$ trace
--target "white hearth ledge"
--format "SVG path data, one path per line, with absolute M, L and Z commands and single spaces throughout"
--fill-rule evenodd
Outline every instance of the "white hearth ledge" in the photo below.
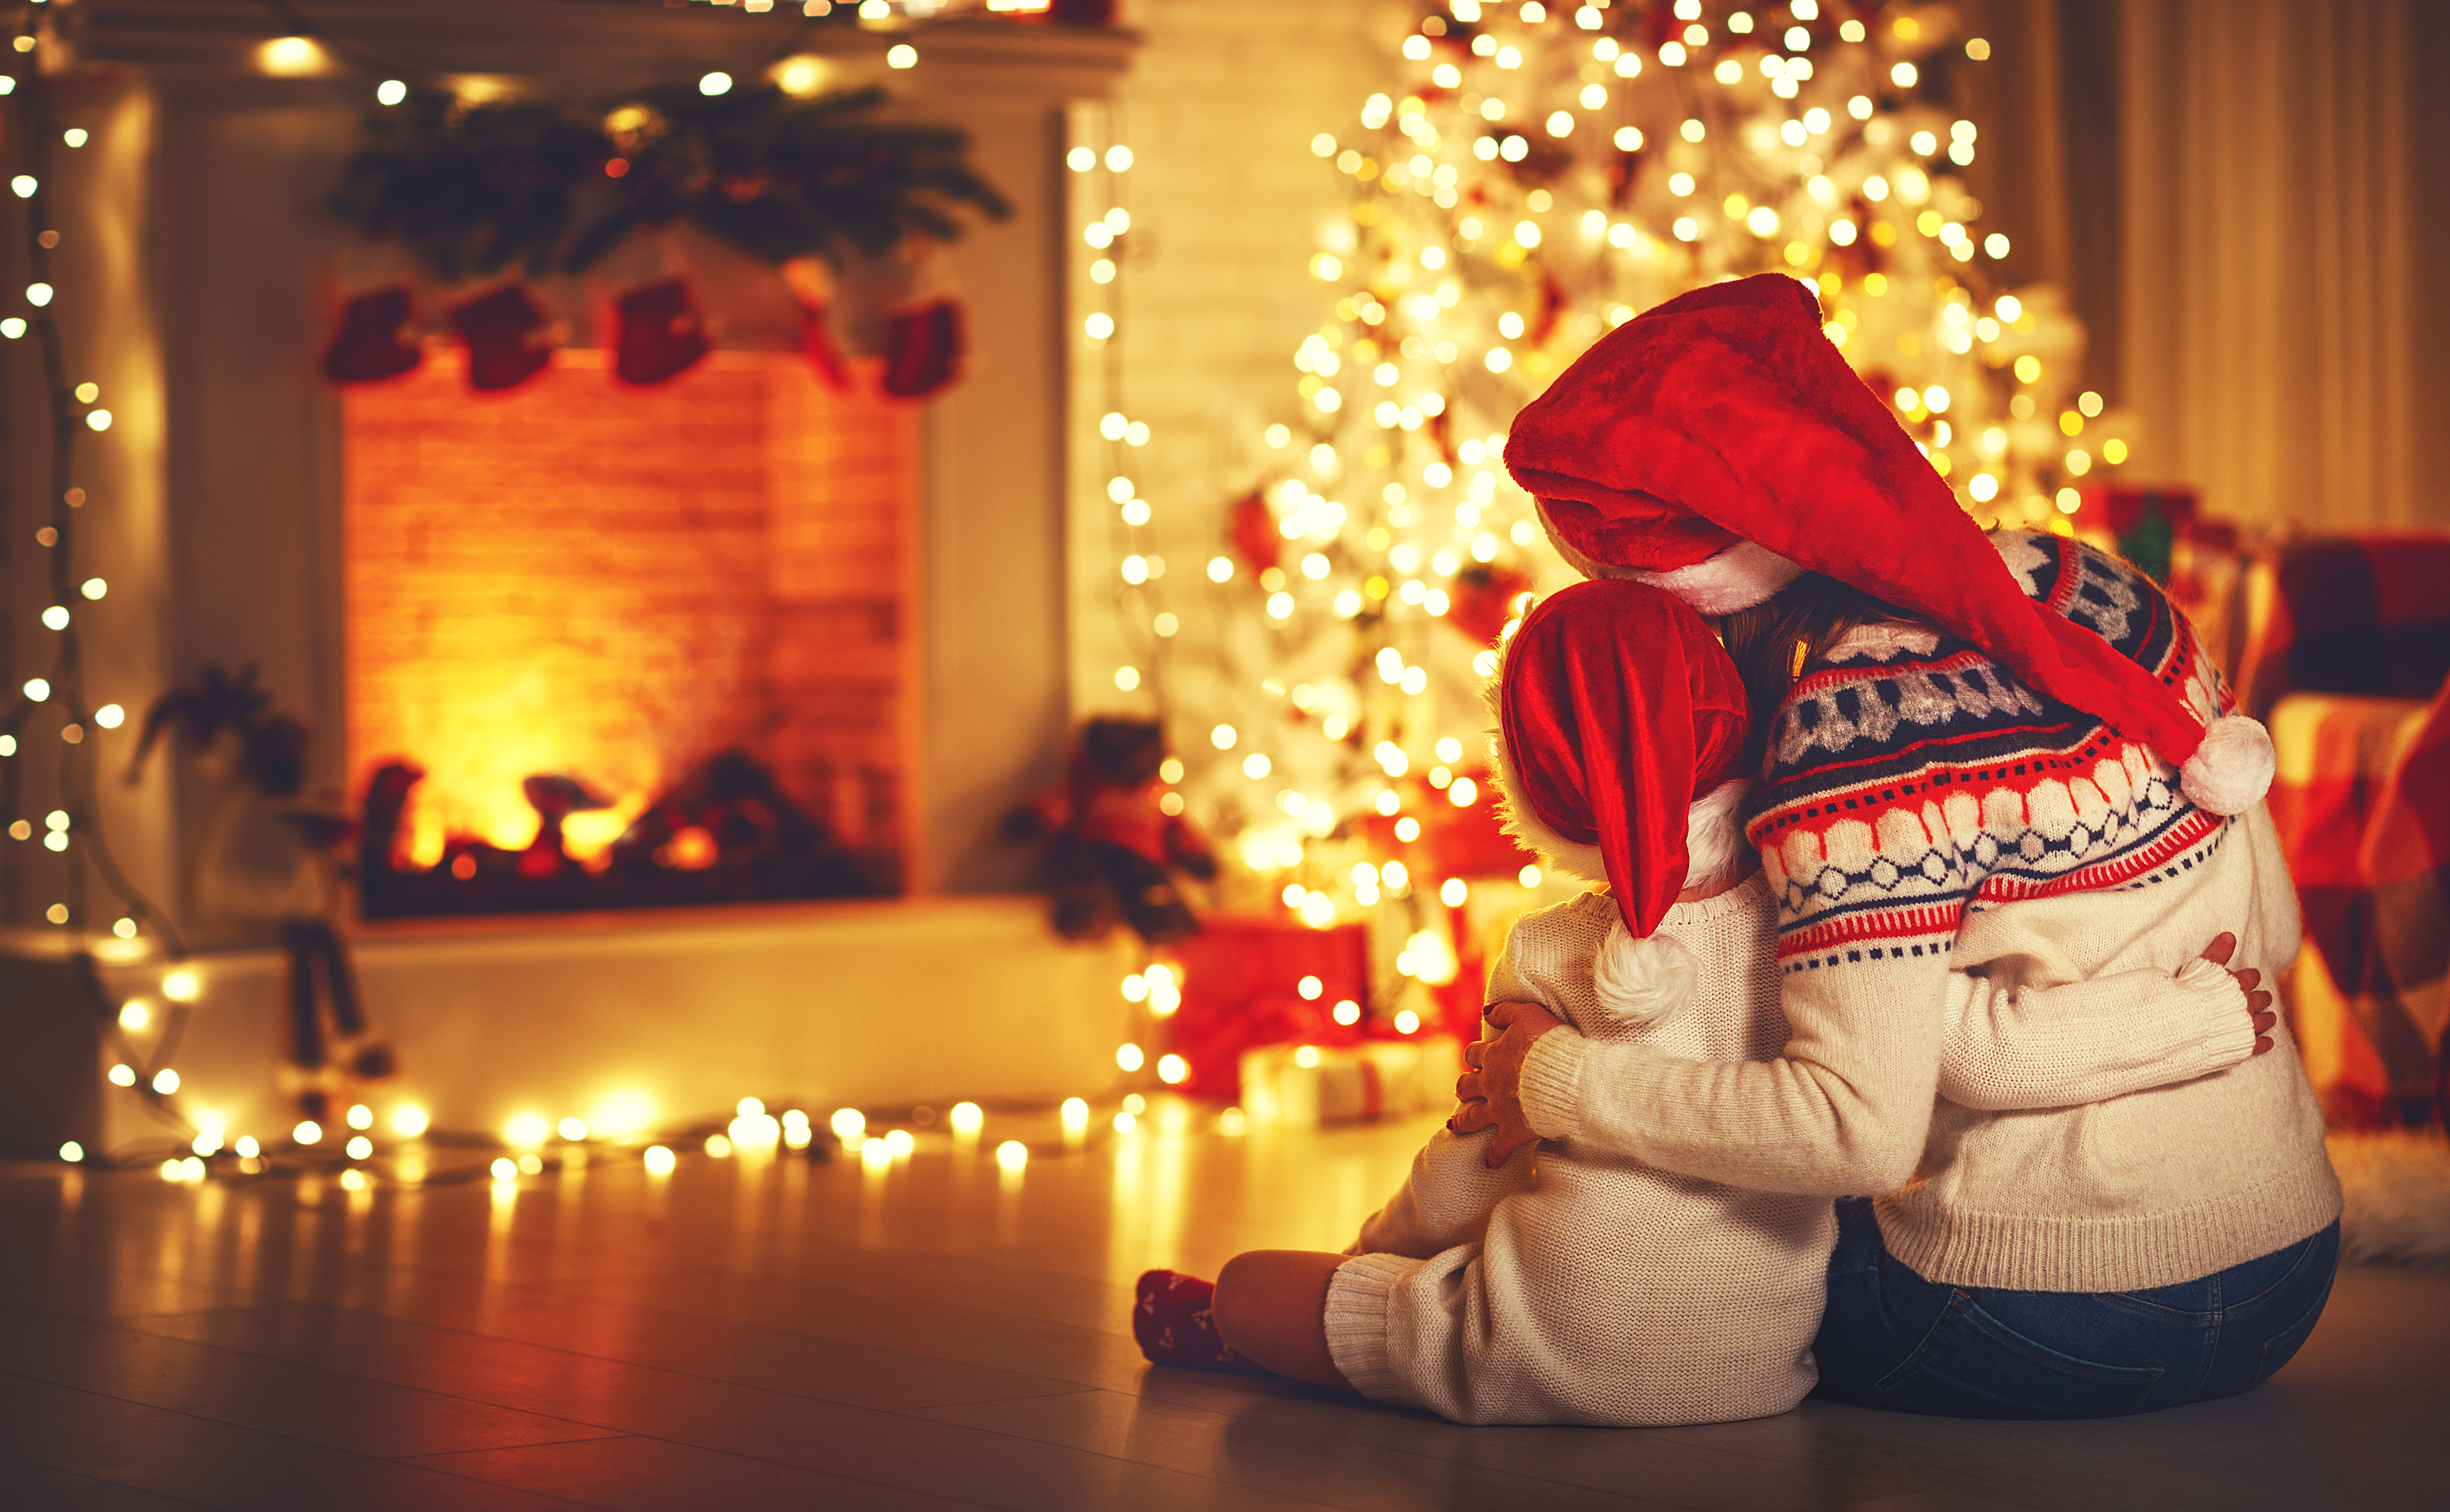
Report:
M 369 926 L 352 941 L 368 1014 L 399 1052 L 401 1075 L 368 1096 L 379 1115 L 401 1100 L 428 1108 L 437 1129 L 497 1131 L 516 1113 L 582 1116 L 614 1092 L 643 1092 L 667 1120 L 722 1118 L 746 1095 L 824 1115 L 835 1108 L 1093 1096 L 1116 1081 L 1115 1048 L 1131 1035 L 1131 1011 L 1118 988 L 1138 959 L 1124 941 L 1082 947 L 1055 940 L 1037 898 L 994 897 L 738 906 L 625 914 L 537 916 Z M 0 1154 L 45 1155 L 68 1137 L 108 1151 L 170 1136 L 137 1095 L 103 1079 L 114 1056 L 75 994 L 55 935 L 0 940 L 0 1030 L 25 1050 L 0 1061 Z M 202 991 L 173 1064 L 186 1106 L 219 1115 L 230 1134 L 275 1140 L 296 1122 L 275 1081 L 285 1045 L 285 964 L 278 950 L 243 950 L 191 959 Z M 165 961 L 126 950 L 101 967 L 112 994 L 149 1000 L 159 1025 Z

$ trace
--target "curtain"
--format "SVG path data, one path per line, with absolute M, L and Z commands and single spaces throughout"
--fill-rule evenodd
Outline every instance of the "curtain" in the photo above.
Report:
M 2450 93 L 2429 80 L 2450 42 L 2450 5 L 2412 0 L 1964 0 L 1968 29 L 1993 40 L 1989 98 L 1971 103 L 1987 120 L 1975 187 L 2000 206 L 2016 243 L 2011 277 L 2063 285 L 2090 327 L 2086 380 L 2135 417 L 2133 478 L 2196 484 L 2210 513 L 2326 532 L 2450 525 L 2450 289 L 2440 250 L 2450 246 Z
M 2253 521 L 2295 520 L 2327 530 L 2450 523 L 2450 496 L 2420 429 L 2440 419 L 2440 384 L 2422 370 L 2440 353 L 2440 301 L 2423 276 L 2425 200 L 2441 189 L 2439 140 L 2420 138 L 2417 68 L 2427 67 L 2412 0 L 2344 0 L 2315 6 L 2273 0 L 2134 0 L 2123 13 L 2124 380 L 2142 420 L 2139 460 L 2148 470 L 2199 483 L 2208 509 Z

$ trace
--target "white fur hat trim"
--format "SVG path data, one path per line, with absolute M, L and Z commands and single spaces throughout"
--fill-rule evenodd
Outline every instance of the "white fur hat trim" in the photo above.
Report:
M 1656 1023 L 1684 1005 L 1693 997 L 1699 970 L 1693 958 L 1682 943 L 1666 934 L 1636 940 L 1620 919 L 1612 923 L 1594 962 L 1596 994 L 1602 1013 L 1623 1026 L 1636 1027 Z
M 2207 727 L 2201 745 L 2180 768 L 2181 787 L 2188 798 L 2206 810 L 2226 817 L 2245 812 L 2265 797 L 2276 771 L 2275 752 L 2269 735 L 2261 724 L 2246 716 L 2230 715 L 2213 720 Z
M 1748 540 L 1740 541 L 1700 563 L 1664 572 L 1636 572 L 1626 574 L 1633 580 L 1666 590 L 1704 615 L 1722 615 L 1760 604 L 1794 581 L 1803 571 L 1798 564 Z
M 1753 542 L 1743 539 L 1701 563 L 1662 572 L 1649 572 L 1596 562 L 1576 551 L 1554 530 L 1544 500 L 1535 499 L 1535 511 L 1550 543 L 1566 564 L 1585 578 L 1631 580 L 1658 587 L 1677 595 L 1702 615 L 1727 614 L 1762 602 L 1795 580 L 1803 571 L 1800 566 Z
M 1750 867 L 1754 852 L 1740 822 L 1740 811 L 1752 785 L 1746 780 L 1727 781 L 1694 802 L 1688 811 L 1686 841 L 1688 856 L 1687 888 L 1711 885 L 1733 879 Z

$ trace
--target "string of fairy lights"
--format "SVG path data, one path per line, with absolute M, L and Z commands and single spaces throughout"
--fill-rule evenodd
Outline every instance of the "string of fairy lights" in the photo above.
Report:
M 0 318 L 0 341 L 30 346 L 47 422 L 39 438 L 27 438 L 44 456 L 45 520 L 33 533 L 45 602 L 36 618 L 49 646 L 20 647 L 14 499 L 0 504 L 0 664 L 10 696 L 0 732 L 0 922 L 18 927 L 28 922 L 29 863 L 35 844 L 60 861 L 43 871 L 42 921 L 68 934 L 70 972 L 107 1046 L 120 1056 L 111 1080 L 134 1092 L 158 1116 L 184 1128 L 177 1074 L 164 1058 L 185 1030 L 185 1002 L 176 992 L 151 1058 L 137 1056 L 129 1036 L 150 1022 L 149 1009 L 131 1013 L 107 991 L 88 940 L 108 917 L 107 938 L 131 942 L 147 933 L 173 963 L 185 954 L 174 925 L 126 876 L 107 841 L 97 793 L 100 733 L 124 726 L 124 706 L 89 697 L 83 621 L 102 610 L 110 584 L 78 569 L 78 526 L 90 495 L 80 480 L 79 442 L 107 432 L 114 421 L 96 382 L 83 377 L 62 333 L 62 275 L 54 262 L 62 243 L 53 154 L 87 147 L 89 131 L 61 118 L 45 63 L 56 39 L 47 0 L 27 0 L 10 29 L 10 69 L 0 77 L 14 151 L 9 182 L 26 273 L 19 310 Z M 57 740 L 51 805 L 37 822 L 29 807 L 28 770 L 50 740 Z M 97 908 L 93 895 L 97 882 L 114 907 Z

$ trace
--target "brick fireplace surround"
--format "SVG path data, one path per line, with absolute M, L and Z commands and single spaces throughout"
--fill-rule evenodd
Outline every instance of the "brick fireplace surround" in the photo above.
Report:
M 904 900 L 360 925 L 355 944 L 370 1012 L 401 1051 L 403 1085 L 443 1126 L 494 1128 L 515 1110 L 581 1111 L 613 1090 L 644 1090 L 669 1115 L 712 1115 L 745 1095 L 876 1103 L 1092 1092 L 1108 1082 L 1124 1022 L 1118 953 L 1053 944 L 994 821 L 1060 769 L 1069 720 L 1062 585 L 1066 343 L 1062 154 L 1074 107 L 1103 97 L 1129 59 L 1128 34 L 974 22 L 923 29 L 924 67 L 887 75 L 888 35 L 833 27 L 799 31 L 797 16 L 570 0 L 319 0 L 302 8 L 326 34 L 407 73 L 589 96 L 800 48 L 822 57 L 834 84 L 885 81 L 914 114 L 968 127 L 982 169 L 1020 208 L 953 249 L 971 327 L 971 376 L 937 403 L 832 440 L 915 479 L 906 507 L 846 520 L 807 458 L 729 464 L 714 499 L 765 496 L 760 525 L 710 518 L 687 549 L 762 583 L 675 619 L 866 615 L 871 634 L 819 661 L 764 646 L 760 667 L 711 668 L 682 711 L 702 746 L 728 722 L 760 721 L 787 760 L 835 775 L 822 811 L 900 843 L 911 887 Z M 416 422 L 466 407 L 446 352 L 395 389 L 339 396 L 316 378 L 340 232 L 318 212 L 371 87 L 350 71 L 275 79 L 257 65 L 271 12 L 249 0 L 82 0 L 63 94 L 93 144 L 62 163 L 64 335 L 109 396 L 118 423 L 86 450 L 86 559 L 114 586 L 88 633 L 94 696 L 136 708 L 207 664 L 262 663 L 264 681 L 317 731 L 315 786 L 341 790 L 394 740 L 413 750 L 436 720 L 486 719 L 517 690 L 491 686 L 479 644 L 387 639 L 382 594 L 402 589 L 396 526 L 437 500 L 386 500 L 383 458 Z M 72 1136 L 103 1149 L 164 1133 L 98 1075 L 103 1050 L 64 1001 L 63 932 L 34 927 L 0 937 L 0 1031 L 31 1051 L 0 1078 L 0 1146 L 37 1154 Z M 282 965 L 273 951 L 205 943 L 194 963 L 204 990 L 177 1060 L 187 1090 L 237 1130 L 286 1127 L 275 1089 Z M 771 291 L 734 296 L 701 268 L 701 293 L 731 347 L 667 390 L 620 397 L 682 428 L 616 439 L 631 472 L 689 444 L 690 408 L 805 403 L 804 370 L 783 361 Z M 494 769 L 434 773 L 450 823 L 517 826 L 498 789 L 535 760 L 564 764 L 620 794 L 666 776 L 681 749 L 591 727 L 576 753 L 502 751 Z M 148 892 L 172 901 L 210 794 L 158 761 L 140 787 L 106 783 L 105 815 L 117 849 Z M 555 373 L 490 412 L 500 422 L 525 406 L 574 417 L 556 445 L 602 451 L 581 406 L 612 387 L 597 353 L 571 350 Z M 515 531 L 497 519 L 491 560 L 550 587 L 570 536 L 534 519 Z M 136 996 L 157 989 L 165 964 L 139 944 L 104 957 L 110 985 Z M 877 573 L 901 573 L 891 633 L 877 636 Z M 42 490 L 20 485 L 11 531 L 31 532 Z M 617 610 L 622 583 L 561 579 Z M 106 772 L 125 762 L 131 725 L 102 750 Z M 475 591 L 446 573 L 418 591 Z M 6 397 L 24 435 L 30 396 Z M 566 714 L 601 696 L 571 686 Z
M 907 540 L 916 486 L 917 412 L 863 383 L 837 394 L 795 352 L 719 351 L 680 379 L 644 391 L 614 385 L 600 351 L 568 352 L 550 373 L 502 397 L 471 393 L 457 354 L 443 350 L 406 378 L 343 393 L 345 693 L 352 787 L 361 787 L 375 763 L 406 756 L 429 773 L 412 793 L 408 861 L 432 869 L 449 834 L 477 835 L 508 850 L 529 846 L 539 824 L 520 787 L 531 773 L 567 773 L 612 802 L 573 837 L 574 853 L 594 863 L 632 817 L 714 751 L 746 749 L 773 770 L 792 800 L 893 872 L 904 837 L 902 777 L 918 727 L 910 667 L 917 605 Z

